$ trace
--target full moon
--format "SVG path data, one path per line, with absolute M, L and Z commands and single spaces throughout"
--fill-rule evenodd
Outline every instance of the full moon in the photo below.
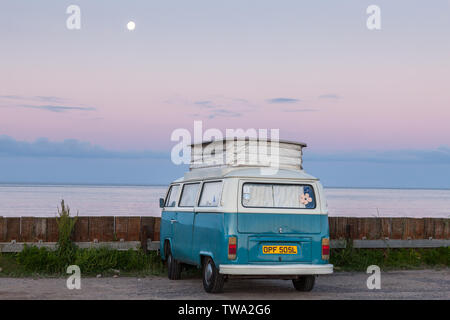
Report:
M 136 25 L 134 21 L 129 21 L 127 24 L 127 29 L 131 31 L 135 29 Z

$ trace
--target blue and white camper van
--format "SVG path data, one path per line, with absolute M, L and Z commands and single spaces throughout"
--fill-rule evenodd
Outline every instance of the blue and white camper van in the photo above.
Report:
M 317 275 L 333 273 L 333 267 L 329 262 L 329 232 L 327 207 L 322 186 L 318 179 L 304 172 L 301 163 L 302 150 L 306 144 L 283 141 L 277 142 L 279 153 L 278 169 L 270 174 L 262 174 L 262 170 L 267 164 L 258 160 L 242 161 L 243 157 L 235 156 L 243 152 L 248 154 L 252 152 L 248 140 L 221 140 L 192 146 L 192 159 L 190 171 L 169 186 L 165 199 L 160 199 L 162 214 L 160 233 L 160 250 L 162 258 L 168 264 L 168 277 L 174 280 L 180 278 L 182 264 L 194 265 L 202 268 L 204 290 L 212 293 L 221 291 L 225 280 L 236 278 L 275 278 L 292 280 L 294 287 L 300 291 L 311 291 Z M 219 164 L 211 160 L 211 155 L 223 157 L 224 161 Z M 209 146 L 209 157 L 203 156 Z M 212 145 L 216 151 L 210 153 Z M 238 143 L 243 143 L 243 147 L 239 148 Z M 225 157 L 231 153 L 235 157 Z M 204 161 L 195 161 L 200 157 Z

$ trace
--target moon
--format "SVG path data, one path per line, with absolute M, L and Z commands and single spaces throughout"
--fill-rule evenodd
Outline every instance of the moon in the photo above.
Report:
M 133 31 L 135 29 L 136 25 L 134 21 L 129 21 L 127 24 L 127 29 L 131 31 Z

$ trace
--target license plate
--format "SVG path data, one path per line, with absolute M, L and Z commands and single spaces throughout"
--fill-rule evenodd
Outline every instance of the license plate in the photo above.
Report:
M 263 254 L 297 254 L 297 246 L 284 246 L 280 245 L 268 246 L 266 245 L 262 247 Z

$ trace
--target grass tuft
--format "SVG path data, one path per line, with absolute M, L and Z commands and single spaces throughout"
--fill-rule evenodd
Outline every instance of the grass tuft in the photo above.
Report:
M 63 265 L 69 265 L 72 260 L 73 260 L 77 250 L 77 248 L 72 239 L 73 234 L 76 222 L 78 218 L 78 214 L 73 219 L 70 215 L 70 208 L 64 204 L 64 200 L 61 200 L 61 211 L 58 207 L 58 216 L 56 220 L 58 228 L 58 233 L 57 254 Z

